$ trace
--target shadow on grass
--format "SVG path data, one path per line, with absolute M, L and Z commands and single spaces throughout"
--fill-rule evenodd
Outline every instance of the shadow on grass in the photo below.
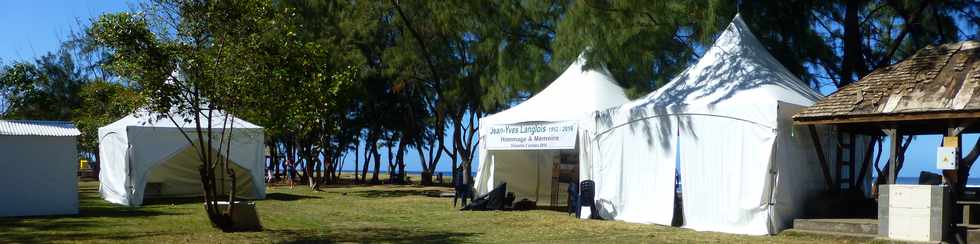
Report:
M 270 193 L 266 195 L 266 200 L 287 201 L 293 201 L 307 199 L 320 199 L 322 198 L 317 196 L 299 195 L 294 194 L 278 193 Z
M 361 197 L 372 198 L 385 198 L 394 197 L 417 196 L 425 196 L 429 194 L 438 194 L 441 190 L 368 190 L 366 191 L 349 192 L 348 194 Z
M 314 233 L 284 230 L 267 230 L 267 232 L 278 237 L 274 239 L 285 239 L 284 243 L 336 243 L 340 242 L 375 243 L 458 243 L 465 242 L 465 238 L 476 235 L 474 233 L 470 233 L 443 231 L 423 231 L 399 228 L 369 227 L 364 228 L 334 230 L 334 232 L 324 233 L 318 232 Z
M 0 242 L 5 243 L 40 243 L 63 242 L 125 242 L 132 239 L 162 235 L 166 233 L 145 232 L 141 233 L 113 233 L 99 234 L 80 232 L 65 232 L 41 234 L 18 232 L 0 234 Z
M 187 197 L 183 198 L 153 198 L 144 200 L 143 206 L 164 205 L 169 205 L 173 204 L 177 205 L 199 203 L 203 205 L 204 201 L 203 197 Z M 269 193 L 264 200 L 287 201 L 293 201 L 307 199 L 319 199 L 322 197 L 291 194 L 281 193 Z M 226 201 L 228 197 L 222 196 L 219 201 Z M 252 201 L 260 201 L 264 199 L 255 199 Z M 250 199 L 239 199 L 248 201 Z
M 111 218 L 115 219 L 132 218 L 167 215 L 176 215 L 178 214 L 118 206 L 103 205 L 91 206 L 83 205 L 78 215 L 16 217 L 0 218 L 0 243 L 22 243 L 27 242 L 32 243 L 62 241 L 107 240 L 125 240 L 138 237 L 157 235 L 159 233 L 146 233 L 124 234 L 119 233 L 97 234 L 89 233 L 85 231 L 99 228 L 112 228 L 112 225 L 106 225 L 107 221 L 99 221 L 93 218 Z M 109 224 L 115 221 L 108 221 Z
M 108 232 L 104 234 L 90 232 L 94 229 L 112 229 L 115 222 L 125 222 L 125 219 L 170 215 L 179 215 L 179 213 L 165 212 L 150 209 L 134 208 L 107 203 L 99 197 L 97 185 L 80 185 L 79 190 L 79 215 L 4 217 L 0 218 L 0 243 L 39 243 L 65 241 L 119 241 L 148 236 L 162 235 L 159 233 L 146 232 L 140 233 L 116 233 Z
M 145 198 L 142 205 L 144 206 L 165 205 L 178 205 L 196 203 L 204 203 L 203 197 L 182 197 L 180 198 Z M 220 198 L 225 200 L 228 198 Z

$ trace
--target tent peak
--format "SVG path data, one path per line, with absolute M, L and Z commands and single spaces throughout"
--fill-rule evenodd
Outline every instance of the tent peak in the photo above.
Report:
M 480 124 L 508 124 L 532 121 L 557 121 L 576 120 L 587 116 L 592 112 L 623 104 L 628 101 L 624 91 L 618 84 L 604 65 L 591 69 L 585 69 L 587 59 L 585 54 L 591 49 L 586 48 L 573 63 L 568 66 L 558 77 L 542 90 L 525 101 L 515 106 L 500 112 L 480 119 Z
M 631 104 L 633 106 L 683 106 L 695 104 L 716 105 L 725 101 L 752 100 L 776 100 L 801 105 L 810 105 L 822 96 L 805 84 L 773 57 L 751 31 L 740 15 L 736 15 L 699 60 L 658 90 Z

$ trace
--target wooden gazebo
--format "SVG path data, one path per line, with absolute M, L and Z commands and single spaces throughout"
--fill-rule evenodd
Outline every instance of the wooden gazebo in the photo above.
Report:
M 947 170 L 943 172 L 944 180 L 953 187 L 954 192 L 962 191 L 974 160 L 962 160 L 960 134 L 980 131 L 980 93 L 980 41 L 966 41 L 921 49 L 911 57 L 899 63 L 875 71 L 856 82 L 846 86 L 812 106 L 801 111 L 793 117 L 796 124 L 809 126 L 815 141 L 820 142 L 814 126 L 836 126 L 841 142 L 836 163 L 837 179 L 831 177 L 831 164 L 823 157 L 825 149 L 815 142 L 815 150 L 819 153 L 825 179 L 830 190 L 839 190 L 841 185 L 854 185 L 869 171 L 871 160 L 864 160 L 863 165 L 857 166 L 854 162 L 854 135 L 864 135 L 878 138 L 885 135 L 891 137 L 889 162 L 886 167 L 887 184 L 893 184 L 902 163 L 901 155 L 904 151 L 901 144 L 902 135 L 924 135 L 929 134 L 944 135 L 943 147 L 955 147 L 955 164 L 958 170 Z M 841 179 L 841 175 L 853 176 L 857 173 L 857 179 Z M 840 174 L 841 170 L 850 170 L 849 174 Z M 866 154 L 871 155 L 870 144 Z

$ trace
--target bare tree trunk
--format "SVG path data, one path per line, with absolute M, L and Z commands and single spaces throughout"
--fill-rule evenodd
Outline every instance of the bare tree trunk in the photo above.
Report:
M 272 151 L 274 152 L 272 158 L 271 158 L 274 169 L 273 170 L 273 177 L 275 181 L 281 180 L 282 172 L 282 167 L 283 160 L 282 154 L 279 148 L 279 141 L 273 141 L 271 152 Z
M 367 177 L 367 173 L 370 166 L 371 158 L 370 154 L 373 149 L 373 145 L 365 144 L 364 159 L 364 163 L 362 167 L 361 178 L 364 182 L 364 183 L 368 183 Z M 371 143 L 369 142 L 371 141 L 367 142 L 365 143 Z
M 867 67 L 862 56 L 862 39 L 860 27 L 859 11 L 865 7 L 865 0 L 846 1 L 843 29 L 844 29 L 843 38 L 843 57 L 841 69 L 841 80 L 837 87 L 842 87 L 855 81 L 854 75 L 859 79 L 867 73 Z
M 278 170 L 277 151 L 274 141 L 270 141 L 266 145 L 269 150 L 269 160 L 267 168 L 268 173 L 271 175 L 267 177 L 269 179 L 267 183 L 272 183 L 277 178 Z
M 95 163 L 93 164 L 89 164 L 92 165 L 92 169 L 94 174 L 96 178 L 98 178 L 101 166 L 101 161 L 100 154 L 97 150 L 94 154 Z M 94 145 L 97 149 L 99 148 L 99 144 Z
M 405 168 L 404 155 L 407 145 L 407 137 L 405 133 L 400 138 L 398 147 L 395 158 L 396 158 L 396 163 L 398 167 L 398 178 L 399 176 L 398 182 L 402 184 L 407 183 L 406 178 Z
M 393 156 L 393 146 L 394 146 L 390 140 L 392 139 L 390 137 L 389 140 L 386 146 L 387 152 L 388 173 L 389 175 L 389 182 L 394 183 L 399 183 L 398 181 L 398 177 L 396 177 L 397 173 L 395 169 L 396 167 L 395 162 Z
M 360 159 L 360 142 L 355 142 L 355 147 L 354 151 L 355 159 L 355 165 L 353 169 L 354 183 L 359 183 L 358 171 L 359 167 Z
M 375 143 L 374 150 L 372 150 L 372 154 L 374 155 L 374 170 L 372 176 L 371 183 L 374 184 L 380 184 L 379 173 L 380 175 L 381 156 L 380 152 L 377 150 L 381 150 L 377 147 L 376 142 Z

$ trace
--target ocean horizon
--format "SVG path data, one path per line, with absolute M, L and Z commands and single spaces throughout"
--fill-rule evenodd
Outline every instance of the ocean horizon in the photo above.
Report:
M 897 177 L 896 179 L 896 183 L 901 184 L 918 184 L 918 178 L 920 177 L 911 177 L 905 176 L 907 177 Z M 970 187 L 980 187 L 980 178 L 968 178 L 967 182 L 967 186 Z

